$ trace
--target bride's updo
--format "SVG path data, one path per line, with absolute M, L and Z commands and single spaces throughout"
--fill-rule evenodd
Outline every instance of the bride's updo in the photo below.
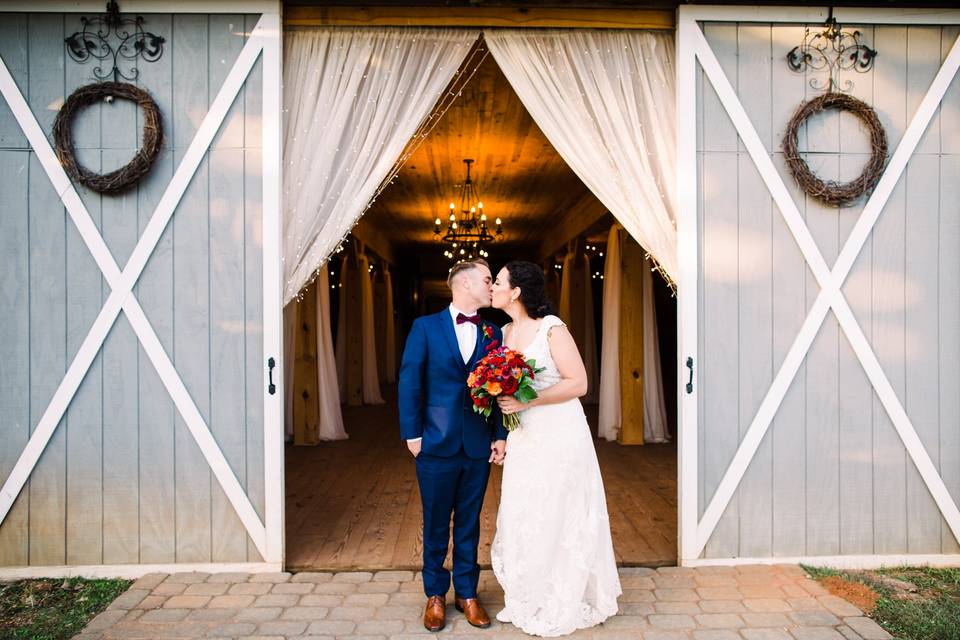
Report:
M 545 293 L 545 278 L 542 268 L 537 264 L 526 261 L 515 260 L 507 263 L 504 267 L 509 274 L 510 288 L 520 288 L 519 302 L 523 305 L 528 315 L 532 318 L 541 318 L 545 316 L 555 314 L 553 306 Z

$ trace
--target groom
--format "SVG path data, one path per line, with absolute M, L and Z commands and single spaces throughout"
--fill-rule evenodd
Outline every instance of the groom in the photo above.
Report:
M 423 582 L 427 601 L 423 621 L 428 631 L 437 632 L 445 626 L 445 603 L 450 584 L 450 572 L 443 566 L 448 548 L 451 514 L 454 518 L 453 582 L 455 590 L 455 605 L 473 627 L 490 627 L 490 619 L 477 599 L 479 568 L 477 560 L 480 529 L 479 518 L 489 475 L 489 463 L 503 461 L 507 433 L 496 408 L 489 419 L 473 412 L 466 381 L 469 373 L 493 341 L 502 342 L 500 328 L 480 321 L 477 310 L 491 305 L 492 279 L 488 264 L 482 260 L 457 263 L 450 271 L 447 282 L 452 294 L 452 304 L 438 313 L 419 318 L 414 322 L 403 353 L 399 382 L 399 406 L 401 435 L 414 457 L 423 510 Z

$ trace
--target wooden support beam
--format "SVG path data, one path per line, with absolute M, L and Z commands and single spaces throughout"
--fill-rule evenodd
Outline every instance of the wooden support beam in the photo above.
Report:
M 362 387 L 362 311 L 361 278 L 369 275 L 359 273 L 352 255 L 350 261 L 350 266 L 345 275 L 347 279 L 345 286 L 346 294 L 341 303 L 347 305 L 346 322 L 346 343 L 347 347 L 346 358 L 346 396 L 347 404 L 351 406 L 359 406 L 363 404 Z
M 617 440 L 622 444 L 644 444 L 644 349 L 643 336 L 644 332 L 643 301 L 643 271 L 646 267 L 643 248 L 626 233 L 622 234 L 621 255 L 620 341 L 619 348 L 621 396 L 621 427 Z
M 386 350 L 387 346 L 386 339 L 387 335 L 386 328 L 386 290 L 384 277 L 383 273 L 378 273 L 373 283 L 374 319 L 374 328 L 377 356 L 378 379 L 382 384 L 386 379 Z
M 297 333 L 294 364 L 293 385 L 293 433 L 295 445 L 315 445 L 319 443 L 319 420 L 317 364 L 317 336 L 316 319 L 317 287 L 315 283 L 306 289 L 302 299 L 298 302 L 293 302 L 296 306 L 296 329 Z
M 536 261 L 541 262 L 550 257 L 569 240 L 578 236 L 606 214 L 608 210 L 591 192 L 587 191 L 579 199 L 574 202 L 562 213 L 544 236 L 538 250 Z
M 284 8 L 284 26 L 288 28 L 308 26 L 420 26 L 531 28 L 597 28 L 620 29 L 656 29 L 673 30 L 675 26 L 675 11 L 665 9 L 595 9 L 585 8 L 515 7 L 371 6 L 361 7 L 339 6 L 289 6 Z

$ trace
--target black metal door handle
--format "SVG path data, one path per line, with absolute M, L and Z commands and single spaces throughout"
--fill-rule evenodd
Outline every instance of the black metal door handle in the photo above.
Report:
M 689 370 L 689 379 L 686 385 L 686 393 L 691 394 L 693 390 L 693 366 L 694 362 L 692 357 L 688 357 L 686 361 L 686 366 Z
M 268 360 L 268 393 L 273 396 L 276 392 L 276 386 L 273 381 L 273 371 L 276 365 L 276 361 L 272 356 Z

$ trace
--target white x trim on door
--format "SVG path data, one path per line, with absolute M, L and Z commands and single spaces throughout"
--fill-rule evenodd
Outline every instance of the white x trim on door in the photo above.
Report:
M 685 222 L 681 234 L 681 263 L 688 267 L 681 275 L 681 288 L 688 288 L 682 301 L 681 338 L 683 356 L 696 352 L 696 309 L 695 305 L 697 257 L 696 240 L 695 75 L 695 60 L 699 60 L 705 74 L 710 81 L 785 220 L 821 289 L 700 521 L 697 508 L 696 393 L 683 394 L 683 426 L 688 432 L 681 447 L 681 557 L 687 560 L 699 557 L 744 475 L 828 312 L 832 309 L 906 449 L 956 539 L 960 542 L 960 513 L 840 289 L 960 65 L 960 38 L 955 42 L 912 119 L 877 186 L 842 249 L 832 270 L 828 267 L 798 209 L 696 20 L 688 14 L 678 24 L 678 105 L 694 105 L 678 119 L 680 134 L 678 162 L 691 164 L 680 179 L 681 210 L 694 218 Z
M 281 561 L 282 542 L 274 532 L 268 545 L 268 530 L 280 532 L 278 499 L 267 490 L 266 523 L 262 522 L 223 454 L 133 292 L 133 288 L 231 106 L 261 53 L 264 57 L 264 203 L 279 197 L 279 145 L 269 144 L 279 138 L 279 15 L 263 14 L 218 93 L 123 270 L 119 268 L 92 219 L 56 157 L 48 141 L 2 59 L 0 63 L 0 90 L 107 282 L 111 292 L 0 492 L 0 519 L 2 523 L 33 470 L 120 313 L 124 313 L 207 462 L 262 557 L 267 561 Z M 275 249 L 278 245 L 276 207 L 264 206 L 264 335 L 269 342 L 279 326 L 279 301 L 275 314 L 265 306 L 278 297 L 279 277 Z M 268 477 L 279 474 L 278 445 L 271 442 L 272 435 L 265 433 L 265 471 Z M 276 412 L 271 400 L 264 408 L 267 423 Z M 266 353 L 279 353 L 278 345 L 270 345 Z

